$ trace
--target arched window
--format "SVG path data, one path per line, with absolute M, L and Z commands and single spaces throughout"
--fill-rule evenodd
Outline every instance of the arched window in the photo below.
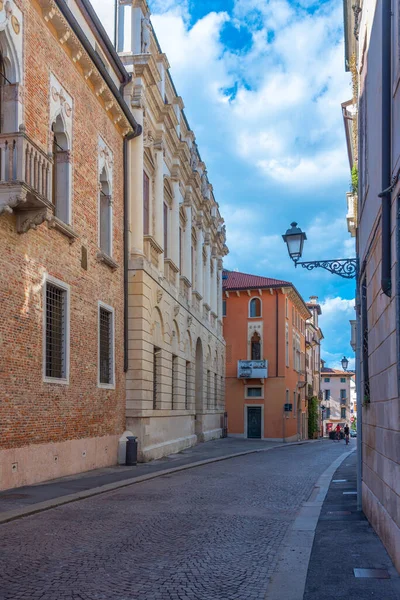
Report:
M 111 192 L 105 168 L 103 168 L 100 178 L 100 188 L 99 211 L 99 244 L 102 251 L 109 256 L 112 257 L 112 201 Z
M 250 302 L 249 314 L 250 318 L 259 317 L 261 317 L 261 300 L 258 298 L 253 298 Z
M 52 200 L 55 207 L 55 216 L 65 223 L 70 225 L 71 215 L 71 171 L 70 156 L 68 140 L 62 118 L 59 114 L 52 126 L 53 136 L 53 159 L 52 182 Z
M 256 332 L 252 335 L 251 342 L 251 360 L 261 360 L 261 339 L 260 335 Z

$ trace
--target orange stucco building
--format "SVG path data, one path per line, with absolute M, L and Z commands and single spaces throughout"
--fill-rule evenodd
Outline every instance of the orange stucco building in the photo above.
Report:
M 289 282 L 237 272 L 225 271 L 223 298 L 224 332 L 226 343 L 226 408 L 228 415 L 228 434 L 252 438 L 291 441 L 308 438 L 306 395 L 305 360 L 305 322 L 311 315 L 304 301 L 293 285 Z

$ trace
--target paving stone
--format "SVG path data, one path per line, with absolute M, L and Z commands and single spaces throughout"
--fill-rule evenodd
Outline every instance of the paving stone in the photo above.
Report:
M 0 555 L 0 600 L 264 600 L 269 580 L 275 568 L 279 546 L 301 503 L 307 499 L 317 478 L 344 449 L 341 445 L 323 443 L 289 447 L 262 454 L 253 454 L 162 477 L 1 525 L 2 551 Z

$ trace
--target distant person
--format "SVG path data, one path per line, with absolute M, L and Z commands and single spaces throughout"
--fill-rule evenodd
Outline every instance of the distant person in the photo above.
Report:
M 339 424 L 336 427 L 336 440 L 339 441 L 340 441 L 341 433 L 341 428 Z
M 349 439 L 350 433 L 349 426 L 346 424 L 344 428 L 344 431 L 346 443 L 347 446 L 349 443 Z

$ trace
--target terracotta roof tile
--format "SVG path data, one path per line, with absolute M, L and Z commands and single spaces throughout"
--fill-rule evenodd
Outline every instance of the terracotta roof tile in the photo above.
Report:
M 223 271 L 223 290 L 243 290 L 248 289 L 269 288 L 285 286 L 293 286 L 290 282 L 282 280 L 278 280 L 244 273 L 236 271 Z

